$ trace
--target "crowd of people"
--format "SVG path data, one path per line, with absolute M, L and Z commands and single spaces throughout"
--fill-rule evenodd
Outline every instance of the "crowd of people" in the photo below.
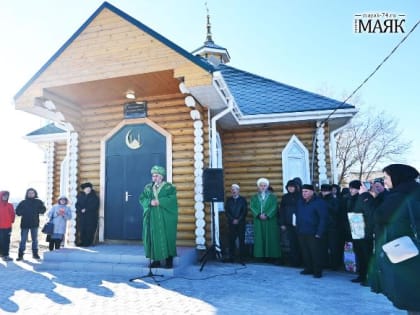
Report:
M 322 184 L 317 193 L 313 184 L 303 183 L 298 177 L 286 182 L 286 191 L 279 200 L 267 178 L 258 178 L 256 192 L 248 202 L 240 193 L 240 186 L 236 183 L 231 186 L 231 196 L 226 199 L 225 208 L 229 234 L 227 262 L 239 261 L 243 263 L 249 257 L 245 242 L 247 218 L 252 217 L 253 233 L 252 257 L 265 262 L 301 267 L 301 275 L 311 275 L 315 278 L 322 278 L 324 269 L 338 270 L 344 268 L 344 248 L 350 241 L 355 252 L 357 276 L 352 282 L 371 287 L 372 292 L 385 294 L 396 307 L 407 310 L 409 314 L 420 314 L 420 294 L 416 287 L 420 270 L 420 255 L 399 263 L 392 263 L 382 249 L 383 245 L 402 236 L 410 236 L 420 246 L 417 235 L 420 224 L 420 188 L 418 171 L 409 165 L 391 164 L 383 169 L 384 176 L 368 183 L 353 179 L 342 191 L 338 185 Z M 143 241 L 146 257 L 150 258 L 149 268 L 160 267 L 163 260 L 166 268 L 173 268 L 173 257 L 177 255 L 176 242 L 178 215 L 178 206 L 175 186 L 164 181 L 165 169 L 157 165 L 151 168 L 152 183 L 147 185 L 138 199 L 144 210 L 143 219 Z M 38 243 L 39 217 L 48 210 L 34 188 L 28 188 L 24 198 L 15 209 L 9 201 L 9 191 L 0 191 L 0 255 L 5 262 L 11 260 L 9 253 L 12 225 L 16 216 L 20 217 L 20 240 L 17 260 L 23 260 L 29 233 L 31 234 L 32 257 L 39 260 Z M 77 216 L 77 246 L 91 246 L 94 242 L 98 221 L 99 199 L 91 183 L 83 183 L 75 205 Z M 66 222 L 73 217 L 66 196 L 61 196 L 46 214 L 54 226 L 53 232 L 47 236 L 50 251 L 59 249 L 65 237 Z
M 418 231 L 415 227 L 420 227 L 420 186 L 418 182 L 419 174 L 415 168 L 402 164 L 391 164 L 383 169 L 384 176 L 364 183 L 359 180 L 353 180 L 342 191 L 338 185 L 322 184 L 317 194 L 312 184 L 305 184 L 298 178 L 287 181 L 286 190 L 279 202 L 266 177 L 257 180 L 257 193 L 251 197 L 249 206 L 253 228 L 253 258 L 263 261 L 303 268 L 301 274 L 321 278 L 324 269 L 345 270 L 344 249 L 347 244 L 352 243 L 355 255 L 357 276 L 350 281 L 366 286 L 370 286 L 372 291 L 386 295 L 397 308 L 408 310 L 408 314 L 420 314 L 420 294 L 416 287 L 420 270 L 420 255 L 397 264 L 391 262 L 382 249 L 382 245 L 399 237 L 407 235 L 416 240 Z M 246 199 L 240 195 L 240 186 L 236 183 L 231 186 L 232 195 L 226 199 L 225 210 L 228 224 L 229 242 L 227 262 L 247 260 L 243 234 L 245 229 L 248 206 Z
M 53 223 L 53 229 L 52 233 L 46 235 L 46 240 L 50 251 L 60 249 L 63 243 L 66 231 L 67 221 L 72 218 L 72 211 L 68 204 L 69 202 L 68 198 L 64 196 L 59 197 L 56 204 L 48 211 L 43 201 L 39 199 L 37 191 L 33 188 L 27 188 L 24 199 L 18 203 L 15 209 L 12 203 L 9 202 L 10 195 L 9 191 L 0 191 L 0 256 L 4 262 L 13 260 L 9 255 L 12 229 L 16 216 L 20 217 L 20 241 L 19 243 L 17 261 L 23 261 L 29 234 L 30 233 L 32 256 L 35 259 L 40 259 L 38 242 L 39 238 L 40 216 L 46 215 L 47 220 Z M 81 186 L 81 191 L 77 196 L 76 208 L 77 216 L 77 245 L 86 247 L 93 245 L 98 222 L 99 198 L 93 189 L 91 183 L 83 183 Z

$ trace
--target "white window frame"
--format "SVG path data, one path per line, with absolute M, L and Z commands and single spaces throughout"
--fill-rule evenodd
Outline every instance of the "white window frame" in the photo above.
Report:
M 309 153 L 308 149 L 306 148 L 296 135 L 293 135 L 287 144 L 282 152 L 282 157 L 283 179 L 283 191 L 286 192 L 286 186 L 287 182 L 297 176 L 302 179 L 303 184 L 310 183 Z M 299 159 L 303 160 L 303 169 L 302 167 L 303 174 L 297 175 L 296 176 L 296 172 L 291 172 L 291 166 L 290 159 Z

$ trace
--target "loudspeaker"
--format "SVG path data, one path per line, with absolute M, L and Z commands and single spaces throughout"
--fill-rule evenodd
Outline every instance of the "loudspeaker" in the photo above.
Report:
M 212 202 L 210 201 L 219 202 L 224 202 L 224 184 L 223 169 L 219 168 L 208 168 L 203 170 L 203 193 L 205 202 Z

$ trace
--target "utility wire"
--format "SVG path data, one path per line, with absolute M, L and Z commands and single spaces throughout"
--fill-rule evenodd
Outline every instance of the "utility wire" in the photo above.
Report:
M 346 103 L 349 99 L 353 97 L 357 92 L 382 66 L 395 52 L 399 47 L 411 34 L 420 23 L 420 19 L 406 35 L 392 50 L 383 60 L 369 76 L 351 93 L 348 97 L 329 114 L 321 123 L 321 125 L 326 123 L 333 114 Z
M 346 104 L 348 100 L 352 98 L 363 85 L 379 70 L 382 66 L 395 52 L 400 46 L 413 32 L 420 23 L 420 19 L 411 29 L 383 60 L 367 78 L 339 105 L 320 123 L 320 126 L 324 125 L 330 118 L 333 114 L 345 104 Z M 311 181 L 313 181 L 314 171 L 314 166 L 315 146 L 316 128 L 314 132 L 312 141 L 313 145 L 311 175 Z

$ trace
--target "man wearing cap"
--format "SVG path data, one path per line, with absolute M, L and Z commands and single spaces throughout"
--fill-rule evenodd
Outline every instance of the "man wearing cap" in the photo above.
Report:
M 247 203 L 246 199 L 239 194 L 240 190 L 240 186 L 237 184 L 233 184 L 231 187 L 231 196 L 227 198 L 225 205 L 225 212 L 227 219 L 228 223 L 229 235 L 229 259 L 232 263 L 235 258 L 235 251 L 236 247 L 235 245 L 236 239 L 238 239 L 239 245 L 239 260 L 243 262 L 245 255 L 245 227 L 247 211 Z
M 339 216 L 339 200 L 333 196 L 332 189 L 332 185 L 328 184 L 321 184 L 321 195 L 322 199 L 326 202 L 328 211 L 327 234 L 326 233 L 327 257 L 327 264 L 332 270 L 336 270 L 343 265 L 343 258 L 341 255 L 338 226 Z
M 146 256 L 153 260 L 150 267 L 155 268 L 162 266 L 160 260 L 166 260 L 165 268 L 173 268 L 173 257 L 177 255 L 176 246 L 176 242 L 178 215 L 178 206 L 175 186 L 167 182 L 163 181 L 166 172 L 162 166 L 154 165 L 151 170 L 152 183 L 146 185 L 143 192 L 140 196 L 139 201 L 143 208 L 143 243 Z
M 297 215 L 297 229 L 301 246 L 304 265 L 304 269 L 300 274 L 308 275 L 312 274 L 316 278 L 321 278 L 324 259 L 323 241 L 322 238 L 325 237 L 327 226 L 328 212 L 326 203 L 314 193 L 314 187 L 310 184 L 304 184 L 302 187 L 302 199 L 298 200 Z
M 86 247 L 91 246 L 93 243 L 98 224 L 99 208 L 99 198 L 90 182 L 87 182 L 80 185 L 82 190 L 77 196 L 77 201 L 75 205 L 77 217 L 77 227 L 79 239 L 78 244 L 79 246 Z
M 258 193 L 251 197 L 250 206 L 251 211 L 254 218 L 254 257 L 258 258 L 262 258 L 273 263 L 281 257 L 280 242 L 280 236 L 277 217 L 277 197 L 268 190 L 269 182 L 267 178 L 261 178 L 257 180 Z

